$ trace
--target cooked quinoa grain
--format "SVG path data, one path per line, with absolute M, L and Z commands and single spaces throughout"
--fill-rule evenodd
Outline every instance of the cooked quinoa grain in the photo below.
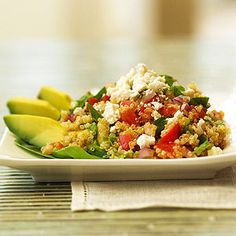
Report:
M 93 95 L 89 92 L 74 104 L 78 104 L 70 111 L 62 111 L 60 123 L 66 128 L 66 133 L 63 140 L 59 142 L 46 145 L 42 149 L 43 154 L 52 154 L 54 150 L 62 149 L 69 146 L 77 146 L 82 148 L 91 154 L 103 158 L 150 158 L 155 159 L 194 158 L 209 155 L 214 155 L 222 153 L 223 149 L 229 144 L 230 130 L 227 124 L 224 120 L 224 113 L 221 111 L 211 110 L 208 96 L 203 95 L 194 82 L 186 88 L 179 84 L 177 80 L 170 76 L 166 75 L 160 75 L 143 64 L 138 64 L 125 75 L 120 78 L 115 84 L 110 84 L 100 90 L 97 95 Z

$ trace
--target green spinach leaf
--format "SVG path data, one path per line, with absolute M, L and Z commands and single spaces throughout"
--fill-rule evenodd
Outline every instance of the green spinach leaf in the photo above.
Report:
M 165 117 L 162 117 L 158 118 L 158 119 L 154 121 L 154 123 L 157 127 L 156 134 L 156 136 L 160 136 L 161 132 L 164 128 L 167 122 L 167 119 Z
M 164 76 L 164 77 L 166 84 L 169 84 L 167 85 L 172 86 L 175 81 L 176 81 L 172 76 L 166 75 L 161 75 L 159 76 Z
M 107 152 L 99 146 L 97 144 L 93 144 L 89 146 L 87 151 L 89 154 L 97 156 L 103 158 L 107 158 Z
M 183 93 L 185 90 L 186 89 L 182 86 L 171 86 L 170 90 L 173 92 L 174 96 L 184 95 L 183 94 Z
M 55 150 L 52 155 L 58 158 L 65 158 L 82 159 L 99 159 L 99 157 L 97 156 L 91 155 L 85 151 L 85 150 L 78 146 L 69 146 L 59 150 Z
M 202 105 L 202 106 L 207 108 L 209 107 L 208 100 L 209 102 L 209 97 L 193 97 L 195 98 L 191 98 L 189 104 L 192 105 Z
M 49 158 L 55 158 L 51 155 L 47 155 L 43 154 L 42 153 L 39 147 L 37 147 L 26 142 L 19 138 L 18 137 L 15 141 L 15 144 L 21 148 L 29 152 L 38 156 Z

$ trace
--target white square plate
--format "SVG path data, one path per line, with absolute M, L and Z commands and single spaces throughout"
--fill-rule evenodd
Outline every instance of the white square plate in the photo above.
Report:
M 212 108 L 214 107 L 225 112 L 225 120 L 229 123 L 231 130 L 231 137 L 232 141 L 229 147 L 227 147 L 221 155 L 196 158 L 172 159 L 108 159 L 97 160 L 77 159 L 42 159 L 34 156 L 14 144 L 15 137 L 6 129 L 0 143 L 0 165 L 8 166 L 17 169 L 24 170 L 31 174 L 36 181 L 43 182 L 63 182 L 80 180 L 95 181 L 131 180 L 175 179 L 196 179 L 213 178 L 217 171 L 236 164 L 236 109 L 233 108 L 236 106 L 236 92 L 234 89 L 232 93 L 217 93 L 209 92 Z
M 236 164 L 236 142 L 234 142 L 226 149 L 222 155 L 197 158 L 173 159 L 164 160 L 158 159 L 105 159 L 99 160 L 75 159 L 43 159 L 36 157 L 15 145 L 14 142 L 15 137 L 6 128 L 0 144 L 0 165 L 2 165 L 26 171 L 32 175 L 36 182 L 62 182 L 82 180 L 91 181 L 133 180 L 173 179 L 196 179 L 213 178 L 217 171 Z

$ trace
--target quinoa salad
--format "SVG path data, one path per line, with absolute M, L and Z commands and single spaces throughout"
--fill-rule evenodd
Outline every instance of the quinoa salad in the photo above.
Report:
M 224 112 L 211 109 L 208 97 L 202 94 L 195 84 L 191 84 L 186 88 L 178 83 L 178 81 L 172 77 L 167 75 L 161 75 L 150 69 L 145 64 L 138 64 L 129 71 L 126 75 L 121 77 L 116 83 L 107 85 L 104 87 L 95 95 L 90 92 L 87 93 L 78 100 L 73 102 L 73 108 L 67 111 L 61 111 L 60 124 L 67 129 L 63 139 L 59 142 L 49 143 L 41 148 L 42 153 L 46 155 L 51 155 L 55 150 L 59 150 L 70 146 L 77 146 L 89 153 L 96 156 L 113 159 L 118 158 L 143 158 L 158 159 L 191 158 L 214 155 L 220 154 L 229 143 L 230 130 L 227 124 L 224 120 Z

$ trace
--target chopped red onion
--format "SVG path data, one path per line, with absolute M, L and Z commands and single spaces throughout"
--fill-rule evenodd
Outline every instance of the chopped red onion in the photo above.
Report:
M 139 152 L 139 156 L 137 157 L 142 158 L 152 158 L 154 155 L 154 150 L 152 150 L 148 148 L 142 148 Z
M 182 111 L 186 110 L 184 111 L 189 111 L 191 109 L 189 104 L 187 103 L 185 103 L 181 105 L 180 110 Z
M 184 101 L 182 97 L 175 97 L 173 100 L 173 102 L 181 105 Z
M 68 115 L 66 119 L 66 121 L 71 120 L 69 121 L 73 122 L 77 119 L 76 118 L 75 114 L 72 113 Z

